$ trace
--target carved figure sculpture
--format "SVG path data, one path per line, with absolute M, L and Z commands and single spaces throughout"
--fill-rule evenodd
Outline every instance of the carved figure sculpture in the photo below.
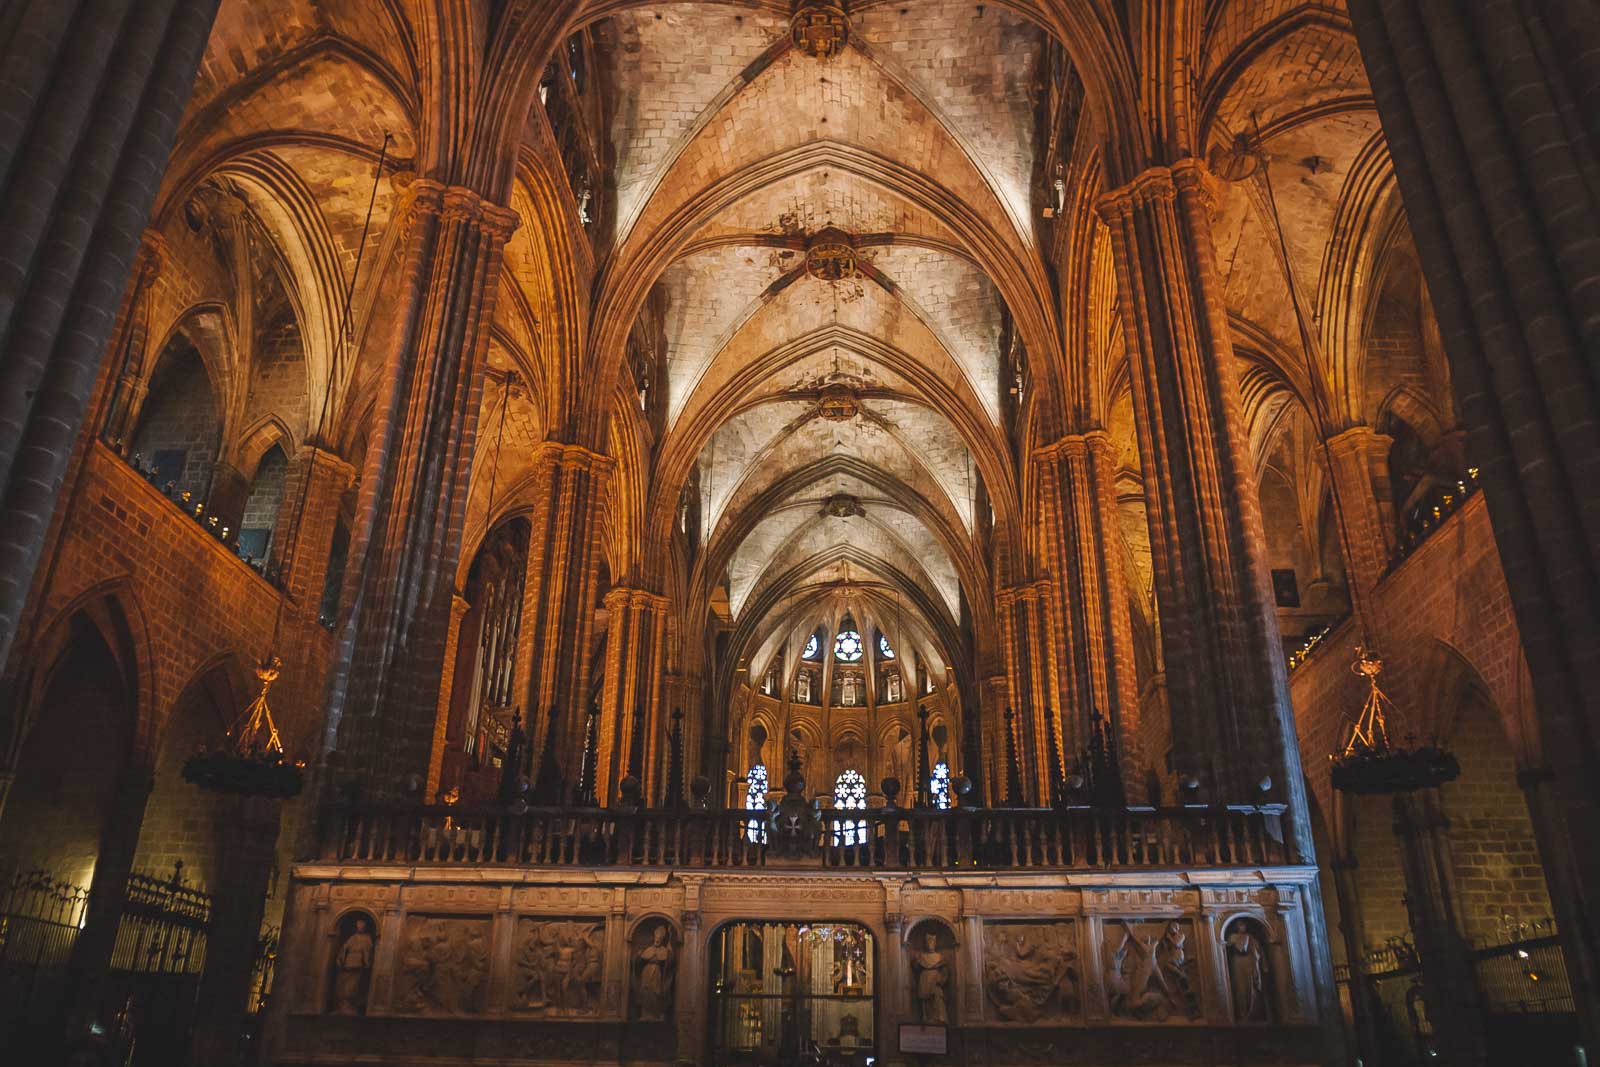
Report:
M 365 1007 L 365 989 L 375 955 L 375 942 L 368 928 L 368 920 L 364 917 L 356 917 L 354 929 L 344 940 L 337 950 L 335 957 L 334 1008 L 338 1014 L 361 1014 Z
M 922 949 L 912 951 L 912 961 L 915 983 L 915 993 L 921 1022 L 932 1025 L 945 1025 L 948 1021 L 946 991 L 949 975 L 949 965 L 944 955 L 938 948 L 938 936 L 934 931 L 924 932 Z
M 1065 943 L 1043 927 L 1021 927 L 992 939 L 985 966 L 985 987 L 987 995 L 1000 1020 L 1016 1022 L 1030 1022 L 1066 1015 L 1076 1010 L 1077 992 L 1076 953 Z
M 1267 1022 L 1270 1017 L 1270 1008 L 1265 993 L 1266 960 L 1260 940 L 1248 922 L 1236 921 L 1230 926 L 1225 944 L 1234 1022 Z
M 675 952 L 670 940 L 670 929 L 664 922 L 653 928 L 651 943 L 640 950 L 637 959 L 637 994 L 639 1018 L 648 1021 L 660 1021 L 666 1019 L 672 1007 L 672 994 L 675 958 Z

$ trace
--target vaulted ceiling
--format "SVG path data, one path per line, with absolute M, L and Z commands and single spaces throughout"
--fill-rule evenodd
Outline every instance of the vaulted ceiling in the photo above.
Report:
M 1002 420 L 1006 338 L 1015 303 L 1027 304 L 1036 324 L 1052 302 L 1031 222 L 1035 158 L 1033 90 L 1045 42 L 1042 30 L 1000 8 L 945 0 L 867 9 L 853 18 L 848 47 L 832 57 L 813 57 L 793 45 L 786 16 L 699 3 L 665 3 L 615 15 L 617 239 L 601 303 L 627 307 L 628 286 L 643 276 L 664 296 L 665 413 L 650 504 L 660 530 L 687 490 L 701 518 L 689 599 L 723 603 L 753 675 L 781 650 L 792 665 L 816 621 L 841 612 L 826 605 L 840 592 L 875 596 L 929 663 L 967 658 L 964 619 L 988 599 L 991 527 L 1009 538 L 1017 510 L 1017 480 Z M 841 279 L 828 276 L 815 249 L 819 240 L 846 248 L 853 265 Z

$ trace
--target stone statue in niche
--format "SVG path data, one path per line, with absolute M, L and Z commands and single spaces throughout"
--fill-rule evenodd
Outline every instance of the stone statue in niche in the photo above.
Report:
M 398 1010 L 414 1014 L 469 1014 L 480 1010 L 481 995 L 487 978 L 488 920 L 412 916 L 408 919 L 405 934 L 400 948 Z
M 998 923 L 986 925 L 984 951 L 984 991 L 996 1017 L 1006 1022 L 1039 1023 L 1075 1016 L 1080 1005 L 1075 926 L 1070 922 L 1030 924 Z
M 1107 954 L 1105 972 L 1112 1016 L 1123 1019 L 1151 1022 L 1194 1020 L 1200 1017 L 1196 962 L 1187 953 L 1188 924 L 1181 920 L 1139 923 L 1123 920 L 1120 931 L 1108 924 L 1106 947 Z
M 1259 923 L 1253 920 L 1241 918 L 1235 920 L 1228 926 L 1224 942 L 1233 1018 L 1237 1023 L 1265 1023 L 1274 1021 L 1275 1007 L 1269 982 L 1268 965 L 1265 948 L 1266 940 L 1264 931 Z
M 604 924 L 586 920 L 524 920 L 517 964 L 521 982 L 519 995 L 522 1007 L 552 1016 L 577 1016 L 594 1014 L 598 1009 L 604 958 Z
M 340 1014 L 357 1015 L 365 1012 L 368 986 L 375 955 L 375 941 L 371 931 L 371 917 L 358 913 L 347 917 L 340 927 L 350 926 L 334 953 L 333 1011 Z
M 662 1021 L 668 1018 L 673 1008 L 673 994 L 676 960 L 671 927 L 665 922 L 659 922 L 650 929 L 649 942 L 637 950 L 634 963 L 637 1017 L 644 1021 Z
M 911 961 L 919 1021 L 929 1025 L 945 1025 L 949 1022 L 948 1001 L 948 990 L 950 979 L 950 966 L 948 958 L 939 945 L 939 931 L 932 924 L 923 926 L 919 932 L 920 944 L 911 949 Z

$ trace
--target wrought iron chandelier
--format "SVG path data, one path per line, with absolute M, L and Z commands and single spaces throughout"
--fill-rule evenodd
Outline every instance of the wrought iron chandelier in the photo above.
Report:
M 185 762 L 182 772 L 183 779 L 208 790 L 226 794 L 263 797 L 288 798 L 298 795 L 303 787 L 304 761 L 288 761 L 268 703 L 269 690 L 280 674 L 282 662 L 275 654 L 258 665 L 254 672 L 261 685 L 259 692 L 227 734 L 227 744 L 215 750 L 200 750 Z
M 1435 787 L 1458 778 L 1460 767 L 1455 756 L 1436 745 L 1405 747 L 1391 743 L 1387 726 L 1387 713 L 1394 706 L 1378 684 L 1378 677 L 1383 668 L 1382 660 L 1363 646 L 1359 646 L 1352 670 L 1368 679 L 1368 695 L 1348 741 L 1340 754 L 1330 756 L 1333 787 L 1343 792 L 1361 795 L 1388 795 Z

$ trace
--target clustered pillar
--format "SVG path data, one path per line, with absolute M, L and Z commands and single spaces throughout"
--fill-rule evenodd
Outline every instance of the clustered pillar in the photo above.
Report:
M 1060 660 L 1056 698 L 1062 711 L 1061 735 L 1069 757 L 1089 743 L 1088 730 L 1092 717 L 1099 716 L 1115 748 L 1125 788 L 1136 789 L 1143 760 L 1139 747 L 1139 705 L 1126 571 L 1115 550 L 1119 539 L 1114 483 L 1116 460 L 1113 443 L 1102 429 L 1066 436 L 1035 453 L 1041 480 L 1041 495 L 1045 512 L 1044 537 L 1052 579 L 1053 602 L 1059 623 L 1058 653 Z
M 599 515 L 615 460 L 580 446 L 546 442 L 536 456 L 529 550 L 517 654 L 518 692 L 524 694 L 531 780 L 573 784 L 577 779 L 586 723 L 600 557 Z M 557 762 L 545 766 L 547 754 Z
M 609 631 L 598 744 L 596 791 L 602 805 L 615 801 L 618 783 L 628 774 L 638 774 L 646 797 L 655 784 L 650 739 L 664 735 L 664 716 L 661 709 L 660 688 L 667 602 L 664 597 L 637 588 L 615 587 L 605 595 Z M 643 751 L 634 752 L 636 741 L 643 745 Z
M 505 243 L 514 228 L 515 215 L 462 188 L 416 179 L 406 189 L 394 222 L 404 237 L 396 275 L 387 279 L 382 290 L 396 295 L 375 313 L 388 327 L 375 342 L 382 367 L 378 393 L 379 415 L 363 465 L 362 490 L 343 599 L 349 612 L 329 690 L 328 728 L 349 767 L 377 794 L 399 794 L 410 774 L 420 782 L 428 762 L 459 554 L 487 346 Z
M 0 127 L 7 131 L 6 167 L 0 181 L 0 286 L 8 295 L 0 311 L 0 534 L 0 663 L 7 658 L 118 311 L 123 304 L 129 276 L 220 0 L 26 0 L 8 5 L 0 96 Z
M 1600 146 L 1595 55 L 1600 54 L 1600 26 L 1591 4 L 1579 2 L 1426 4 L 1411 0 L 1350 0 L 1347 4 L 1434 309 L 1473 463 L 1478 468 L 1531 676 L 1548 781 L 1531 807 L 1552 894 L 1578 1013 L 1591 1043 L 1600 1041 L 1600 923 L 1580 887 L 1600 885 L 1600 582 L 1600 448 L 1600 388 L 1593 359 L 1600 342 L 1600 191 L 1594 162 Z

